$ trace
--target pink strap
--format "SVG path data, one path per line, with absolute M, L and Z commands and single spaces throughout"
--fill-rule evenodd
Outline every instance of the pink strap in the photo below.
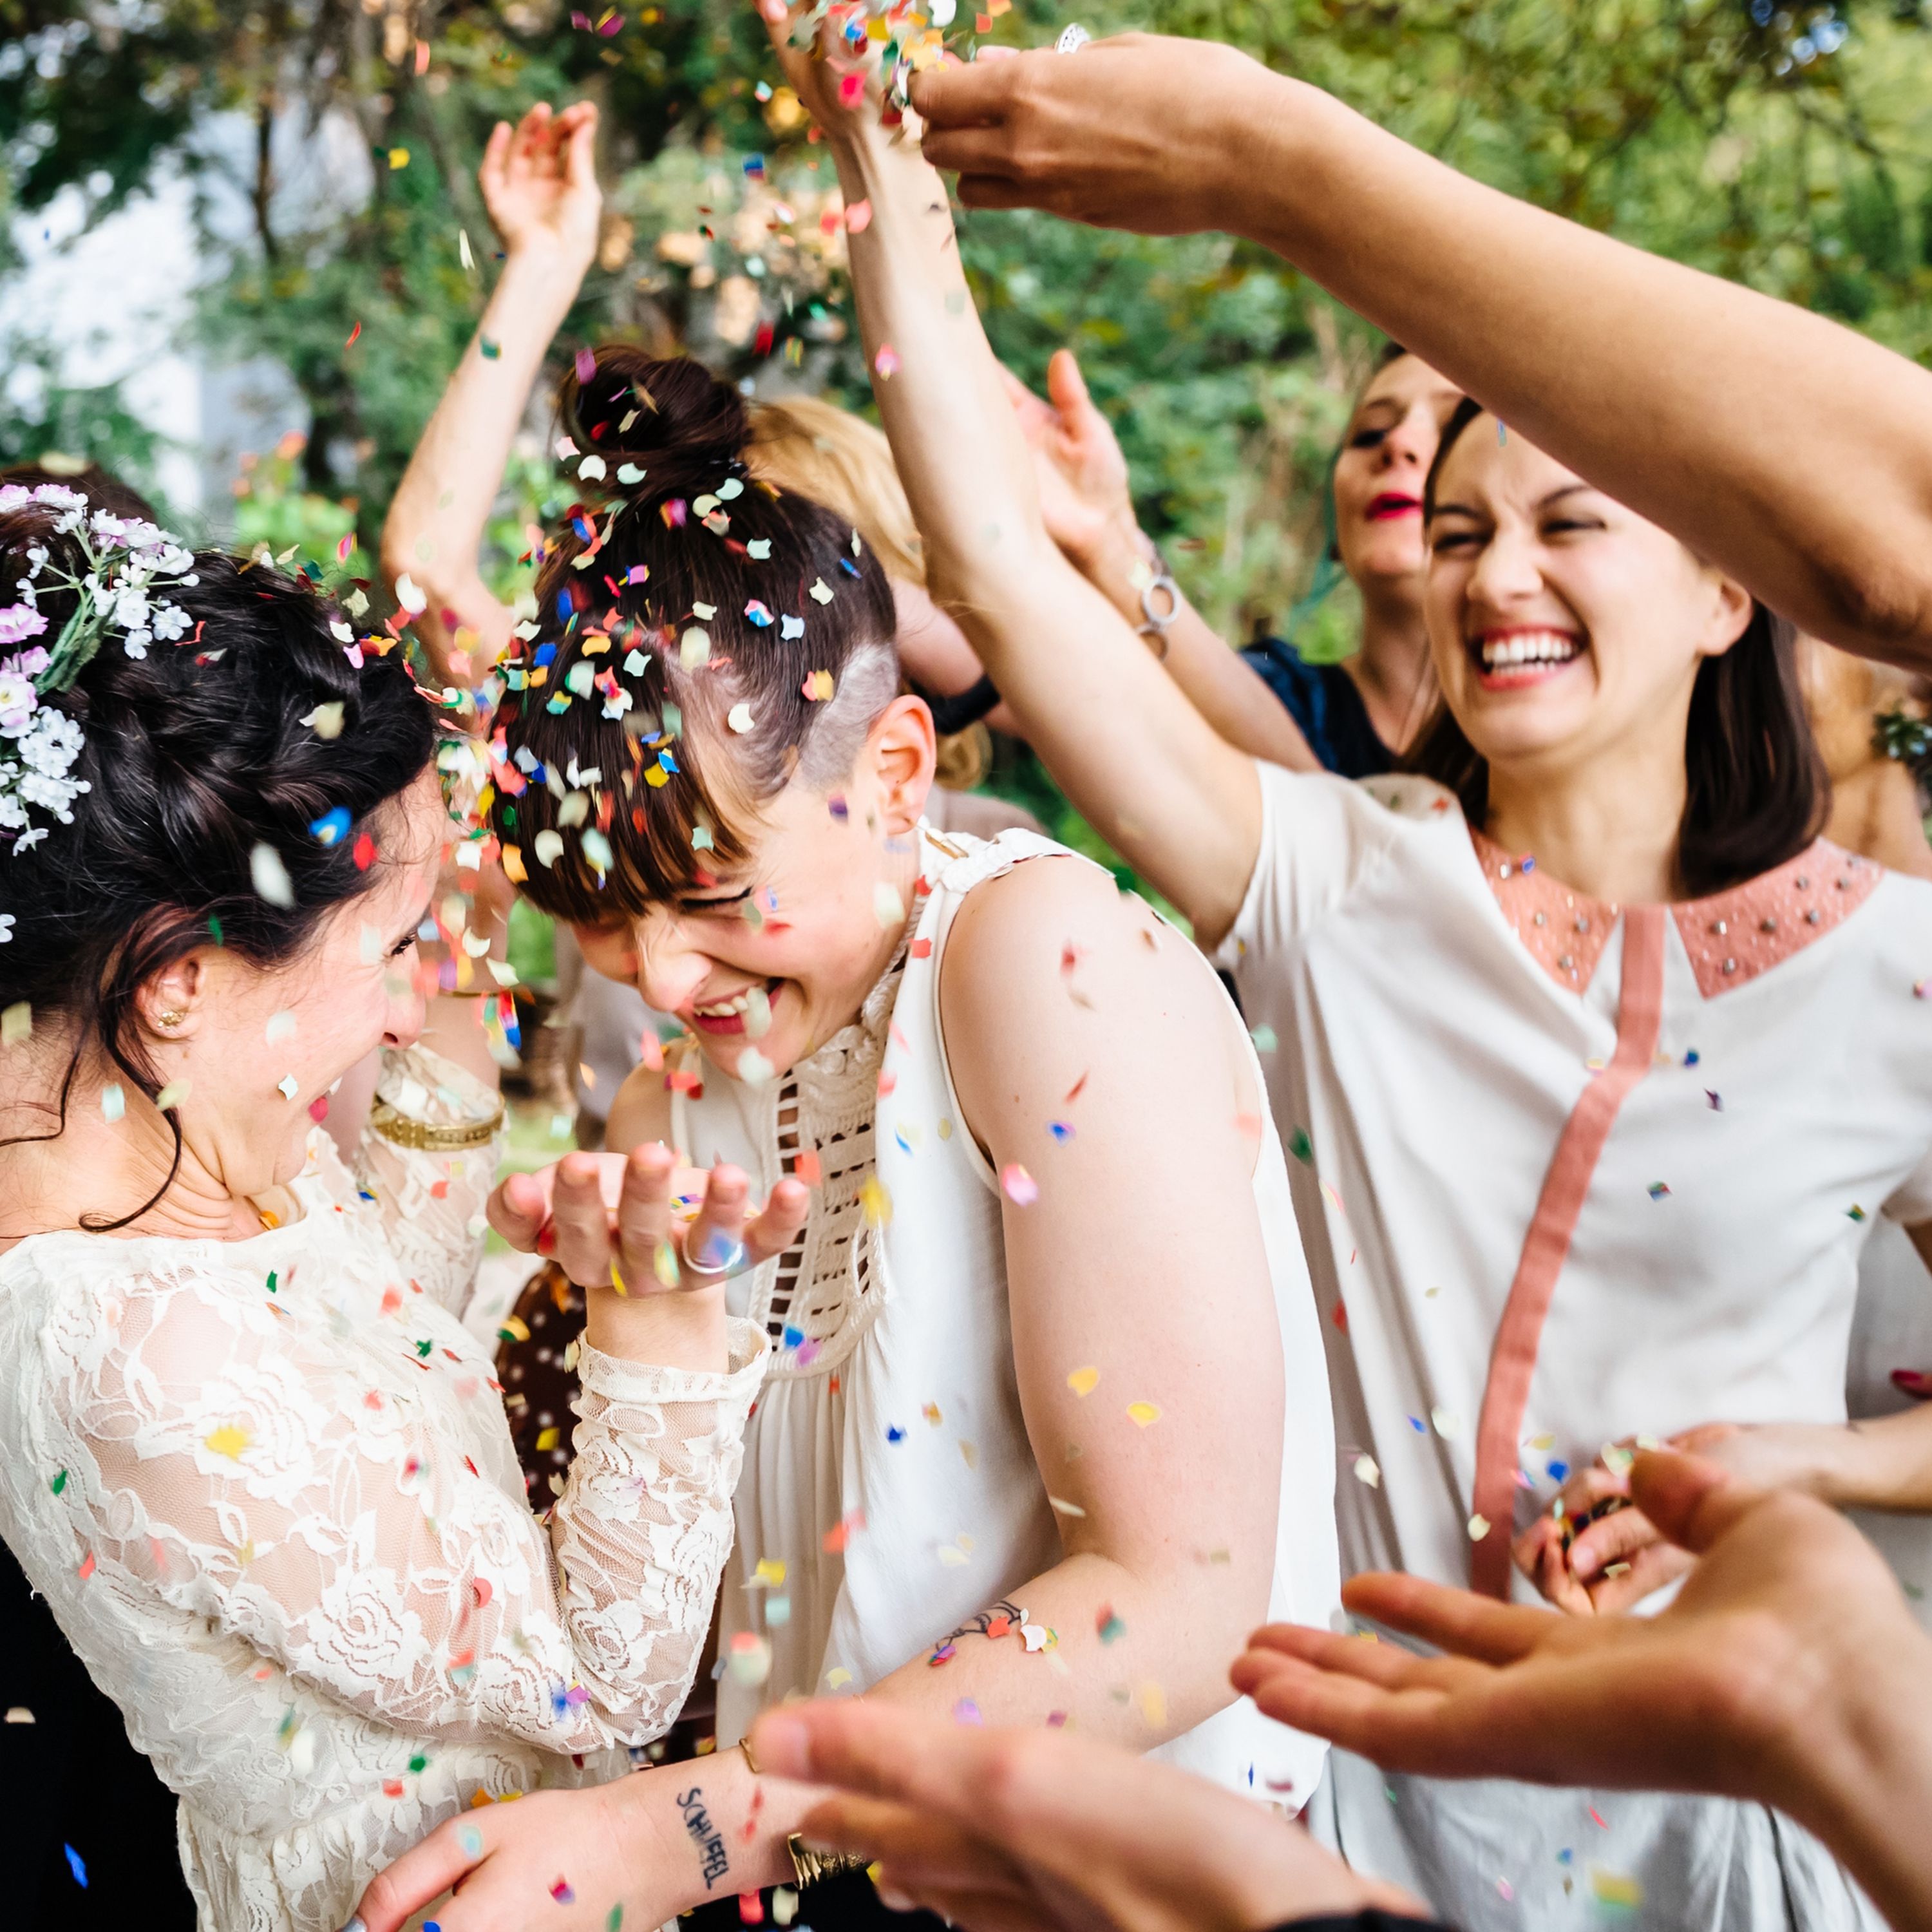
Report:
M 1565 1124 L 1545 1179 L 1493 1344 L 1478 1435 L 1473 1509 L 1490 1526 L 1472 1547 L 1471 1582 L 1478 1591 L 1506 1600 L 1509 1594 L 1518 1445 L 1545 1319 L 1594 1169 L 1624 1100 L 1652 1064 L 1660 1031 L 1666 909 L 1659 905 L 1626 908 L 1616 1048 L 1609 1066 L 1586 1086 Z

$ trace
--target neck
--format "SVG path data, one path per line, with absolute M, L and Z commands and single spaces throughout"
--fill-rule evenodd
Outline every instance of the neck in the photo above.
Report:
M 1540 868 L 1578 892 L 1604 902 L 1622 904 L 1666 902 L 1677 895 L 1677 850 L 1687 788 L 1682 737 L 1652 733 L 1645 742 L 1576 764 L 1552 759 L 1490 764 L 1486 832 L 1512 854 L 1532 854 Z
M 1378 736 L 1392 751 L 1404 751 L 1430 710 L 1434 692 L 1433 672 L 1418 585 L 1406 580 L 1372 584 L 1364 589 L 1360 649 L 1346 663 Z
M 67 1096 L 63 1127 L 61 1094 L 71 1044 L 51 1040 L 0 1103 L 0 1137 L 31 1136 L 0 1149 L 0 1251 L 31 1235 L 118 1220 L 160 1193 L 161 1198 L 117 1233 L 194 1239 L 234 1240 L 258 1233 L 262 1224 L 252 1205 L 230 1192 L 184 1135 L 176 1172 L 174 1137 L 166 1118 L 117 1070 L 95 1054 L 84 1052 Z M 102 1095 L 110 1083 L 121 1088 L 123 1114 L 111 1122 L 103 1112 Z

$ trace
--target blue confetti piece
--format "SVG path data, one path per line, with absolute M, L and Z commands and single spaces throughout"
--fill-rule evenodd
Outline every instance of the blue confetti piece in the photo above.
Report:
M 847 574 L 855 579 L 859 578 L 861 573 L 856 564 L 850 559 L 842 556 L 839 560 L 839 567 Z
M 1660 1200 L 1670 1197 L 1671 1191 L 1667 1184 L 1660 1181 L 1650 1184 L 1647 1190 L 1652 1201 Z
M 889 1425 L 886 1432 L 886 1439 L 889 1444 L 897 1444 L 905 1440 L 906 1431 L 896 1425 Z
M 772 613 L 761 601 L 755 598 L 748 601 L 745 607 L 745 616 L 754 625 L 760 628 L 770 627 L 774 620 Z
M 1048 1132 L 1056 1142 L 1064 1144 L 1074 1137 L 1075 1130 L 1070 1124 L 1059 1120 L 1048 1123 Z
M 1700 1063 L 1700 1055 L 1697 1050 L 1691 1049 L 1686 1052 L 1682 1064 L 1686 1068 L 1694 1067 Z
M 347 807 L 338 806 L 310 822 L 308 828 L 310 836 L 325 848 L 333 847 L 347 835 L 352 821 Z
M 538 668 L 548 666 L 556 659 L 557 647 L 554 643 L 546 642 L 538 646 L 533 655 L 533 664 Z M 566 599 L 560 614 L 567 616 L 570 614 Z
M 1426 1424 L 1418 1418 L 1411 1415 L 1407 1418 L 1415 1432 L 1426 1435 L 1427 1432 Z
M 63 1850 L 76 1882 L 82 1888 L 88 1888 L 88 1881 L 86 1864 L 81 1856 L 70 1844 L 64 1844 Z
M 784 1327 L 782 1335 L 784 1347 L 795 1348 L 800 1346 L 806 1338 L 804 1331 L 788 1324 Z
M 1560 1483 L 1566 1480 L 1569 1472 L 1569 1466 L 1563 1461 L 1553 1460 L 1547 1464 L 1548 1474 L 1551 1480 Z

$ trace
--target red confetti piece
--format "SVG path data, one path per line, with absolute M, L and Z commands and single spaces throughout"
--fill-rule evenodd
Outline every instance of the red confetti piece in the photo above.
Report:
M 319 1096 L 309 1104 L 308 1112 L 312 1121 L 319 1125 L 326 1120 L 329 1108 L 329 1097 L 326 1094 Z
M 911 958 L 922 959 L 932 956 L 932 943 L 928 938 L 920 938 L 912 942 L 909 950 Z
M 352 849 L 352 856 L 357 869 L 366 872 L 374 862 L 377 854 L 377 849 L 373 838 L 365 832 L 358 836 Z
M 345 343 L 345 350 L 355 344 L 361 334 L 362 326 L 359 320 L 354 326 L 351 333 Z
M 550 1894 L 554 1900 L 560 1904 L 568 1905 L 574 1902 L 575 1896 L 574 1891 L 565 1877 L 560 1876 L 549 1887 Z
M 77 1575 L 80 1580 L 86 1581 L 93 1574 L 97 1564 L 94 1552 L 89 1552 L 79 1568 Z

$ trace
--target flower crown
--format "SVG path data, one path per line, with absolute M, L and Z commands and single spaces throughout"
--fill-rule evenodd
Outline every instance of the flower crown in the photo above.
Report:
M 188 613 L 157 592 L 158 580 L 172 579 L 184 587 L 196 584 L 193 554 L 172 535 L 146 521 L 91 509 L 86 494 L 58 484 L 0 487 L 0 517 L 34 505 L 56 512 L 53 534 L 70 538 L 84 562 L 79 574 L 67 570 L 44 543 L 27 547 L 28 574 L 16 581 L 21 601 L 0 609 L 0 647 L 29 646 L 0 660 L 0 839 L 10 839 L 15 856 L 46 836 L 49 827 L 29 823 L 30 806 L 70 824 L 73 800 L 90 785 L 70 776 L 85 742 L 80 722 L 63 709 L 41 702 L 70 688 L 110 632 L 119 632 L 126 655 L 140 659 L 154 640 L 178 640 L 191 627 Z M 43 590 L 73 592 L 76 606 L 50 649 L 28 641 L 46 634 L 49 622 L 38 605 Z

